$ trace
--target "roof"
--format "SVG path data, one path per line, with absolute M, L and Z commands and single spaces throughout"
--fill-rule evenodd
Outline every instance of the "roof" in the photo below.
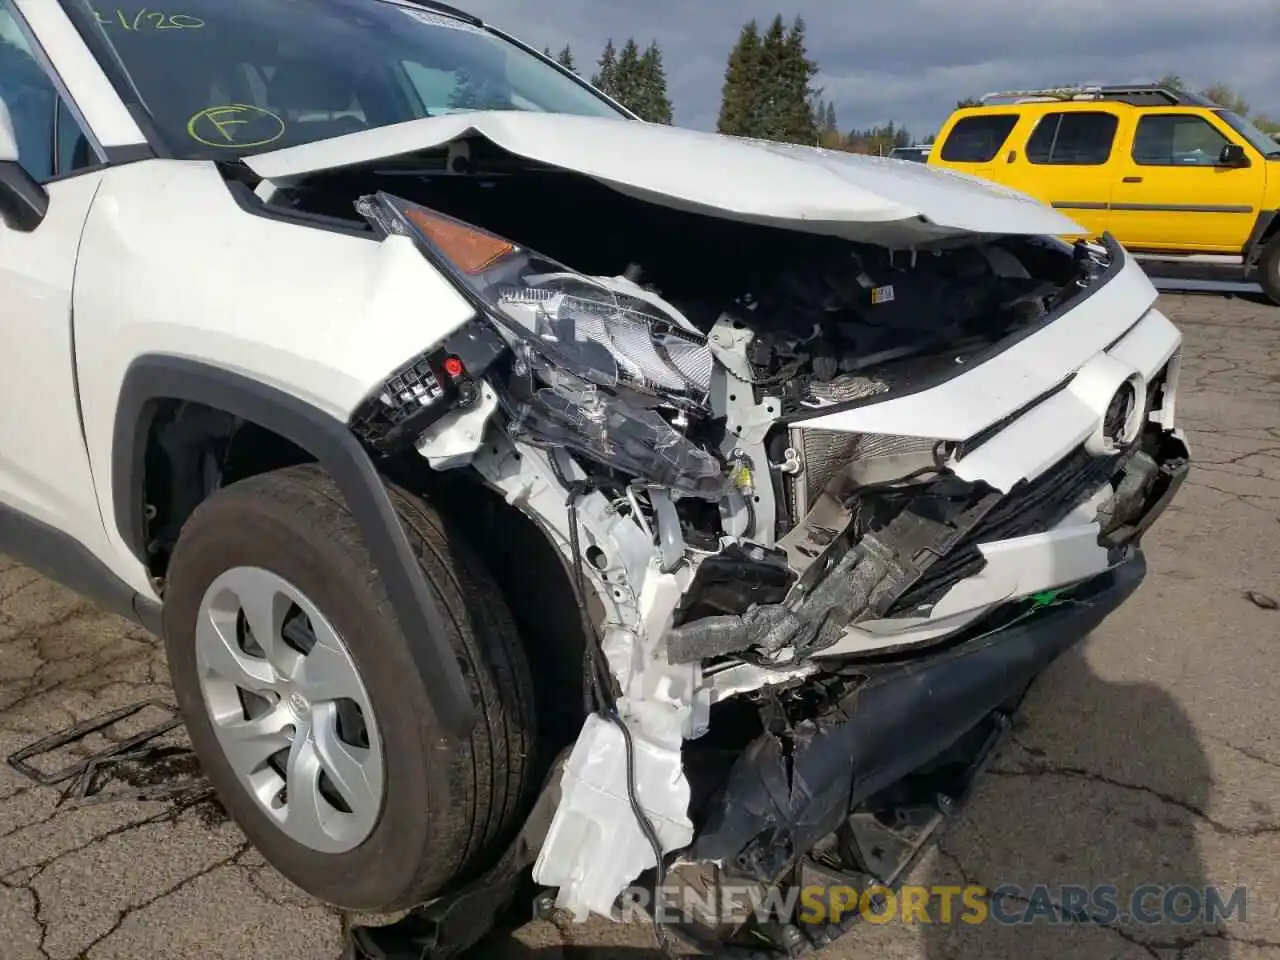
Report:
M 1159 106 L 1219 107 L 1213 101 L 1189 91 L 1173 90 L 1154 84 L 1138 84 L 1134 85 L 1118 85 L 1070 86 L 1031 90 L 1017 90 L 988 93 L 981 98 L 980 105 L 989 106 L 993 100 L 1010 100 L 1016 104 L 1034 102 L 1118 102 L 1138 107 Z

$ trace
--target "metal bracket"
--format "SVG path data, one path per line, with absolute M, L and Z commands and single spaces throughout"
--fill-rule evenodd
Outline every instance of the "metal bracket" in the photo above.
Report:
M 29 779 L 43 786 L 54 786 L 76 777 L 105 761 L 128 754 L 144 743 L 177 728 L 183 724 L 176 707 L 158 699 L 151 699 L 136 703 L 82 722 L 29 744 L 7 758 L 8 765 Z M 79 741 L 152 706 L 168 713 L 171 717 L 99 752 L 60 769 L 45 773 L 28 762 L 32 758 Z

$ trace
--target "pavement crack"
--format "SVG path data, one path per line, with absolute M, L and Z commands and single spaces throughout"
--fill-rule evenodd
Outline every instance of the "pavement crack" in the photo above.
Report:
M 230 865 L 252 845 L 246 839 L 235 852 L 210 864 L 157 894 L 139 903 L 119 911 L 116 919 L 110 928 L 83 948 L 75 960 L 90 960 L 89 956 L 93 949 L 116 933 L 131 916 L 165 898 L 174 895 L 198 880 L 223 867 Z
M 31 917 L 37 928 L 38 936 L 36 948 L 38 957 L 44 960 L 49 960 L 49 956 L 46 946 L 49 930 L 48 922 L 43 918 L 43 905 L 39 892 L 32 884 L 31 879 L 27 879 L 21 882 L 13 882 L 0 878 L 0 886 L 18 892 L 26 894 L 31 899 Z
M 32 898 L 33 906 L 33 918 L 37 926 L 39 937 L 37 945 L 37 950 L 40 957 L 45 958 L 49 956 L 46 946 L 49 934 L 49 923 L 43 917 L 43 902 L 39 893 L 34 884 L 34 877 L 21 888 L 26 890 Z
M 1030 761 L 1017 768 L 993 767 L 988 769 L 988 774 L 995 777 L 1032 779 L 1044 776 L 1054 776 L 1091 782 L 1126 791 L 1144 794 L 1182 810 L 1220 834 L 1240 839 L 1246 839 L 1272 835 L 1280 835 L 1280 824 L 1263 824 L 1252 827 L 1231 827 L 1211 817 L 1204 809 L 1175 796 L 1147 785 L 1130 783 L 1106 776 L 1089 770 L 1037 761 Z
M 138 820 L 132 820 L 95 835 L 85 842 L 62 851 L 44 860 L 22 865 L 10 871 L 6 876 L 25 870 L 34 870 L 31 883 L 52 865 L 63 858 L 90 848 L 111 838 L 150 825 L 175 821 L 181 814 L 198 805 L 201 801 L 188 803 L 173 805 L 160 812 Z M 47 823 L 62 813 L 69 812 L 64 808 L 60 808 L 40 823 Z M 40 825 L 34 823 L 23 825 L 19 830 Z M 1 836 L 10 836 L 19 831 L 15 830 Z
M 1181 798 L 1147 785 L 1124 781 L 1090 770 L 1049 761 L 1041 749 L 1024 742 L 1014 733 L 1008 740 L 1030 759 L 1012 761 L 1018 766 L 1009 767 L 992 765 L 987 772 L 993 776 L 1012 779 L 1054 776 L 1097 783 L 1116 789 L 1148 795 L 1164 803 L 1182 810 L 1222 835 L 1241 839 L 1280 834 L 1280 823 L 1270 823 L 1249 827 L 1231 827 L 1215 819 L 1204 809 Z M 1250 757 L 1265 763 L 1280 766 L 1264 758 Z M 1227 743 L 1226 745 L 1248 756 L 1244 750 Z
M 41 582 L 43 578 L 37 575 L 0 594 L 0 603 L 4 603 L 13 599 L 24 591 Z M 4 572 L 12 568 L 4 568 L 0 573 Z
M 1272 759 L 1254 750 L 1239 745 L 1220 737 L 1208 735 L 1207 739 L 1236 752 L 1251 760 L 1273 768 L 1280 769 L 1280 762 Z

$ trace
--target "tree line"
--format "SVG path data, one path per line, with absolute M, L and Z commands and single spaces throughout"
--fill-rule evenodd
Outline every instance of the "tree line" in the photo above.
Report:
M 597 62 L 597 70 L 590 78 L 591 84 L 645 120 L 651 122 L 668 124 L 672 122 L 672 106 L 667 90 L 667 82 L 661 50 L 656 42 L 651 42 L 643 52 L 634 38 L 628 38 L 619 51 L 610 38 Z M 571 49 L 567 44 L 554 59 L 567 69 L 579 73 Z M 552 57 L 549 48 L 544 50 L 544 55 Z
M 717 130 L 722 133 L 751 138 L 820 146 L 851 152 L 884 155 L 895 147 L 935 142 L 933 133 L 916 140 L 907 128 L 892 121 L 879 127 L 842 129 L 834 105 L 813 82 L 820 68 L 806 50 L 806 24 L 800 16 L 789 24 L 778 14 L 763 30 L 755 19 L 745 23 L 728 57 L 722 88 Z M 642 51 L 635 38 L 628 38 L 619 50 L 610 38 L 597 60 L 591 83 L 647 121 L 670 124 L 673 118 L 661 48 L 653 41 Z M 1227 84 L 1213 83 L 1199 93 L 1242 116 L 1250 117 L 1259 128 L 1269 133 L 1280 133 L 1280 122 L 1250 111 L 1248 103 Z M 1176 91 L 1191 90 L 1178 74 L 1168 74 L 1157 82 Z M 553 58 L 570 70 L 578 72 L 571 48 L 567 45 Z M 980 101 L 967 97 L 956 102 L 956 108 L 978 105 Z
M 717 125 L 719 132 L 745 137 L 803 144 L 817 144 L 856 152 L 879 153 L 913 142 L 910 132 L 898 125 L 841 131 L 834 104 L 822 98 L 821 91 L 812 85 L 819 66 L 807 55 L 804 19 L 796 18 L 789 26 L 779 14 L 762 30 L 755 19 L 746 24 L 729 56 L 722 91 L 722 103 Z M 599 57 L 589 82 L 645 120 L 671 124 L 672 108 L 660 46 L 653 41 L 642 51 L 635 38 L 628 38 L 619 49 L 610 38 Z M 543 54 L 582 76 L 570 45 L 553 54 L 547 47 Z

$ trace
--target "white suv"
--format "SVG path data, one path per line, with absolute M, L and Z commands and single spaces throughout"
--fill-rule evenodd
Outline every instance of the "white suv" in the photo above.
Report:
M 1174 421 L 1180 337 L 1140 268 L 1115 244 L 1073 246 L 1048 237 L 1081 232 L 1058 212 L 1012 191 L 925 167 L 645 124 L 531 48 L 451 7 L 398 0 L 192 0 L 159 11 L 97 0 L 0 0 L 0 549 L 164 636 L 177 699 L 206 773 L 227 808 L 274 866 L 315 896 L 352 909 L 395 910 L 452 890 L 496 864 L 527 868 L 570 909 L 608 913 L 626 885 L 673 854 L 766 884 L 784 883 L 799 860 L 1007 707 L 1054 655 L 1078 640 L 1134 589 L 1144 570 L 1139 540 L 1186 475 L 1189 455 Z

